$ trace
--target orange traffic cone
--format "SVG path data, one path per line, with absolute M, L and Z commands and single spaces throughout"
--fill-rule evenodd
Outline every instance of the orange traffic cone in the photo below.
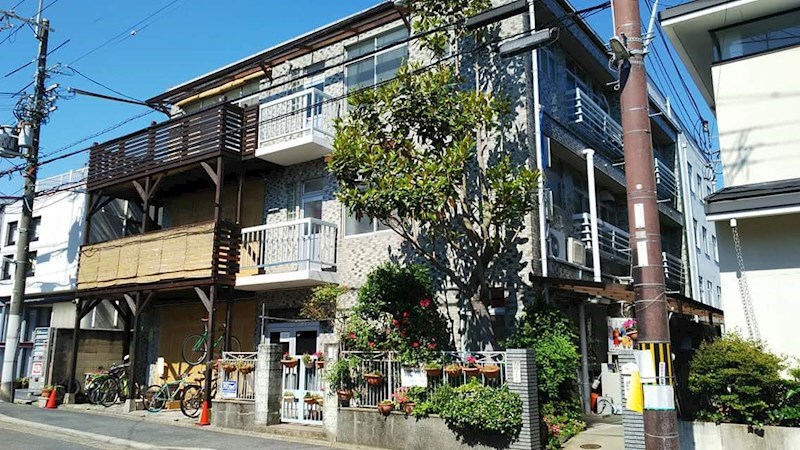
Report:
M 56 389 L 53 389 L 50 394 L 47 402 L 45 408 L 50 409 L 57 409 L 57 393 Z
M 198 421 L 197 425 L 201 426 L 205 426 L 210 425 L 210 407 L 208 401 L 204 401 L 203 404 L 199 421 Z

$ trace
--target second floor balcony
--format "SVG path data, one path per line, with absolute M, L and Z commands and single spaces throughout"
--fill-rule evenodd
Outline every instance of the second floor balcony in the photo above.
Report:
M 569 120 L 574 126 L 576 133 L 586 140 L 589 145 L 594 146 L 597 151 L 602 153 L 610 160 L 616 162 L 624 159 L 622 126 L 607 112 L 581 88 L 576 88 L 567 92 L 566 97 Z
M 152 289 L 159 287 L 176 287 L 180 285 L 192 286 L 220 284 L 233 286 L 238 269 L 240 232 L 238 226 L 226 221 L 217 224 L 211 221 L 131 236 L 81 247 L 77 290 L 82 291 L 94 291 L 100 293 L 122 293 L 133 290 Z
M 288 95 L 261 105 L 259 109 L 258 142 L 256 157 L 281 166 L 287 166 L 318 159 L 330 153 L 333 148 L 334 122 L 341 114 L 341 103 L 331 96 L 315 88 L 310 88 L 303 91 Z
M 628 232 L 618 227 L 598 219 L 598 244 L 601 257 L 609 259 L 617 263 L 626 264 L 630 264 L 630 236 Z M 582 213 L 573 215 L 573 222 L 576 230 L 587 249 L 593 251 L 591 235 L 591 217 L 589 213 Z
M 304 219 L 257 226 L 243 229 L 241 251 L 241 268 L 236 284 L 237 289 L 253 291 L 314 286 L 329 283 L 338 283 L 337 266 L 337 236 L 338 228 L 335 224 L 312 218 Z
M 219 106 L 172 119 L 104 143 L 91 147 L 88 165 L 87 188 L 92 191 L 108 186 L 136 179 L 148 174 L 167 171 L 178 167 L 200 162 L 218 155 L 228 154 L 240 157 L 242 142 L 243 110 L 235 105 L 225 104 Z

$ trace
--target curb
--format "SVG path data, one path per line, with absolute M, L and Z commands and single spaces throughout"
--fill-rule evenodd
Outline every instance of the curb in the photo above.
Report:
M 125 447 L 146 450 L 165 448 L 129 440 L 66 428 L 58 427 L 41 423 L 14 418 L 0 414 L 0 422 L 23 427 L 28 427 L 35 426 L 36 430 L 39 430 L 56 434 L 70 436 L 76 438 L 89 440 L 121 447 Z

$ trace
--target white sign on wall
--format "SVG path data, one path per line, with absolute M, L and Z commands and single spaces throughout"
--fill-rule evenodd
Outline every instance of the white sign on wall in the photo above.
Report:
M 235 399 L 237 396 L 237 380 L 225 380 L 222 384 L 222 395 L 221 393 L 223 399 Z
M 422 369 L 418 368 L 412 368 L 403 367 L 401 370 L 401 387 L 427 387 L 427 377 L 425 373 Z

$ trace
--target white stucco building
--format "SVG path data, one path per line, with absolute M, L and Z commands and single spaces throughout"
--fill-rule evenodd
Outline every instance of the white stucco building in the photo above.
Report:
M 800 283 L 800 179 L 800 110 L 797 106 L 797 93 L 800 86 L 795 69 L 800 65 L 800 0 L 697 0 L 668 9 L 661 14 L 661 22 L 672 42 L 717 118 L 725 188 L 706 197 L 706 214 L 717 223 L 721 277 L 721 298 L 728 330 L 737 328 L 747 335 L 749 331 L 746 309 L 748 292 L 760 334 L 773 352 L 800 357 L 800 337 L 793 329 L 799 308 L 796 291 Z

